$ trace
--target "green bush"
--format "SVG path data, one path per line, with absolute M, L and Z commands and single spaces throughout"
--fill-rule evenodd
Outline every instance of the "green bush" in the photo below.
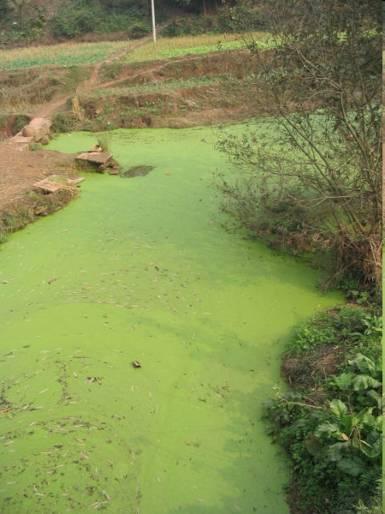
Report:
M 55 37 L 60 38 L 70 39 L 88 32 L 95 32 L 100 24 L 100 20 L 102 17 L 102 12 L 101 8 L 94 5 L 92 9 L 87 3 L 80 1 L 69 4 L 64 4 L 53 19 L 52 22 L 52 32 Z
M 16 44 L 22 42 L 27 42 L 32 43 L 42 37 L 46 29 L 47 21 L 44 8 L 37 6 L 24 17 L 22 21 L 16 20 L 11 11 L 8 12 L 7 15 L 1 16 L 1 0 L 0 1 L 0 46 L 6 46 L 10 44 Z
M 15 116 L 15 119 L 14 124 L 12 128 L 12 133 L 16 134 L 20 131 L 29 123 L 31 119 L 30 116 L 24 115 L 25 114 L 20 114 Z
M 325 313 L 318 316 L 310 323 L 298 328 L 288 348 L 288 354 L 293 355 L 299 355 L 310 351 L 324 344 L 342 346 L 346 351 L 350 348 L 357 350 L 364 348 L 372 354 L 373 348 L 378 351 L 378 339 L 381 335 L 382 330 L 381 323 L 381 319 L 376 313 L 369 309 L 360 308 L 355 306 L 347 306 Z
M 261 30 L 265 29 L 261 14 L 254 8 L 249 5 L 241 4 L 231 7 L 226 7 L 219 10 L 217 14 L 211 15 L 192 15 L 180 17 L 172 20 L 162 31 L 162 35 L 169 37 L 176 37 L 186 35 L 197 35 L 205 33 L 221 33 L 225 32 L 229 33 Z
M 380 481 L 378 489 L 378 492 L 374 498 L 373 501 L 370 506 L 365 505 L 361 502 L 359 503 L 357 512 L 359 513 L 357 514 L 383 514 L 384 510 L 383 511 L 384 504 L 383 506 L 382 489 L 382 485 Z
M 149 29 L 148 22 L 143 18 L 143 14 L 137 7 L 127 8 L 127 10 L 115 12 L 107 9 L 100 4 L 90 3 L 85 0 L 74 0 L 72 3 L 63 5 L 51 22 L 51 29 L 54 36 L 58 38 L 67 39 L 71 39 L 83 34 L 90 33 L 101 33 L 126 32 L 129 37 L 136 38 L 141 37 L 148 33 Z
M 289 343 L 287 359 L 300 363 L 306 358 L 307 372 L 311 377 L 318 366 L 320 358 L 339 356 L 331 374 L 326 367 L 322 376 L 307 385 L 292 383 L 292 390 L 284 394 L 280 394 L 266 406 L 266 412 L 273 438 L 288 452 L 292 467 L 292 479 L 289 496 L 293 511 L 299 514 L 319 513 L 338 514 L 373 512 L 362 510 L 364 505 L 372 505 L 375 500 L 373 486 L 381 477 L 382 431 L 382 398 L 381 333 L 381 320 L 377 313 L 361 307 L 345 307 L 322 315 L 297 331 Z
M 149 22 L 139 20 L 139 21 L 134 22 L 129 26 L 128 31 L 128 37 L 132 39 L 138 39 L 143 37 L 147 35 L 150 31 L 150 27 L 148 23 Z
M 52 124 L 52 131 L 55 133 L 67 133 L 73 131 L 76 127 L 77 122 L 76 118 L 73 113 L 69 112 L 59 112 L 54 116 Z
M 192 16 L 180 17 L 173 20 L 163 29 L 162 34 L 167 37 L 177 37 L 187 35 L 196 35 L 213 32 L 221 32 L 218 21 L 218 17 L 214 16 Z

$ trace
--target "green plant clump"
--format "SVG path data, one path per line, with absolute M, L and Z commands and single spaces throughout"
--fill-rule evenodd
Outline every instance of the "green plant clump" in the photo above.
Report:
M 73 113 L 69 112 L 58 112 L 54 117 L 52 125 L 52 129 L 54 133 L 65 133 L 70 132 L 75 129 L 76 123 L 77 121 Z
M 300 514 L 320 514 L 377 513 L 380 501 L 374 486 L 381 478 L 382 430 L 382 397 L 381 334 L 381 319 L 376 311 L 359 306 L 348 306 L 323 314 L 298 330 L 290 341 L 283 365 L 283 372 L 291 386 L 290 392 L 280 394 L 265 407 L 273 438 L 284 448 L 290 457 L 292 473 L 288 496 L 293 512 Z
M 103 33 L 126 32 L 129 37 L 134 38 L 139 38 L 147 34 L 150 29 L 149 23 L 140 9 L 133 7 L 129 8 L 125 11 L 113 12 L 106 10 L 102 5 L 89 2 L 82 0 L 76 0 L 69 4 L 64 4 L 53 19 L 51 23 L 51 30 L 53 35 L 60 39 L 72 39 L 83 34 L 90 33 Z

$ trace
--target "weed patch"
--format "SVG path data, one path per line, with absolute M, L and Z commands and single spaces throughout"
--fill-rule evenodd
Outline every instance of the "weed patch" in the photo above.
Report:
M 272 437 L 289 453 L 292 469 L 292 477 L 288 495 L 292 510 L 295 514 L 321 513 L 334 514 L 368 512 L 363 506 L 376 503 L 372 486 L 381 478 L 382 409 L 381 322 L 379 313 L 370 308 L 349 306 L 336 309 L 319 316 L 298 330 L 291 339 L 283 362 L 282 371 L 291 388 L 288 393 L 280 394 L 266 406 L 266 414 L 269 421 Z

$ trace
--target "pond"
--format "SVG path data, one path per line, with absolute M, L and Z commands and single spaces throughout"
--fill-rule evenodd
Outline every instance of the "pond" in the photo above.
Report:
M 287 337 L 296 324 L 339 301 L 336 295 L 323 295 L 317 288 L 320 275 L 297 260 L 276 253 L 238 233 L 225 230 L 212 175 L 218 170 L 232 171 L 224 156 L 215 150 L 215 129 L 177 129 L 119 130 L 110 133 L 111 151 L 122 166 L 154 166 L 150 174 L 133 178 L 87 175 L 79 198 L 61 212 L 40 221 L 13 236 L 0 250 L 1 381 L 0 418 L 1 485 L 0 506 L 1 514 L 90 513 L 100 510 L 116 514 L 287 514 L 283 488 L 289 476 L 284 458 L 270 441 L 261 417 L 263 402 L 274 395 L 274 387 L 279 385 L 280 356 Z M 89 149 L 96 142 L 94 134 L 78 133 L 57 137 L 49 148 L 69 152 Z

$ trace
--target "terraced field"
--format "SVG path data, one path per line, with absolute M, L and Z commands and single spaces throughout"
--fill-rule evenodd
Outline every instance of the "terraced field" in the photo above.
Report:
M 233 50 L 243 48 L 245 40 L 252 38 L 258 40 L 261 47 L 269 47 L 269 36 L 264 33 L 252 33 L 248 34 L 219 34 L 172 38 L 161 38 L 155 47 L 150 37 L 139 41 L 112 41 L 91 43 L 84 42 L 78 43 L 74 42 L 58 44 L 50 46 L 42 46 L 19 48 L 8 50 L 0 50 L 0 70 L 14 70 L 35 67 L 41 67 L 54 65 L 63 67 L 81 65 L 89 65 L 104 61 L 118 52 L 127 49 L 127 54 L 122 54 L 121 58 L 122 62 L 140 62 L 161 59 L 169 59 L 186 55 L 197 55 L 220 51 Z
M 118 41 L 116 42 L 78 43 L 65 43 L 56 45 L 20 48 L 9 50 L 0 50 L 0 70 L 15 70 L 19 69 L 52 65 L 65 67 L 69 66 L 93 64 L 102 61 L 107 58 L 115 52 L 127 47 L 127 41 Z

